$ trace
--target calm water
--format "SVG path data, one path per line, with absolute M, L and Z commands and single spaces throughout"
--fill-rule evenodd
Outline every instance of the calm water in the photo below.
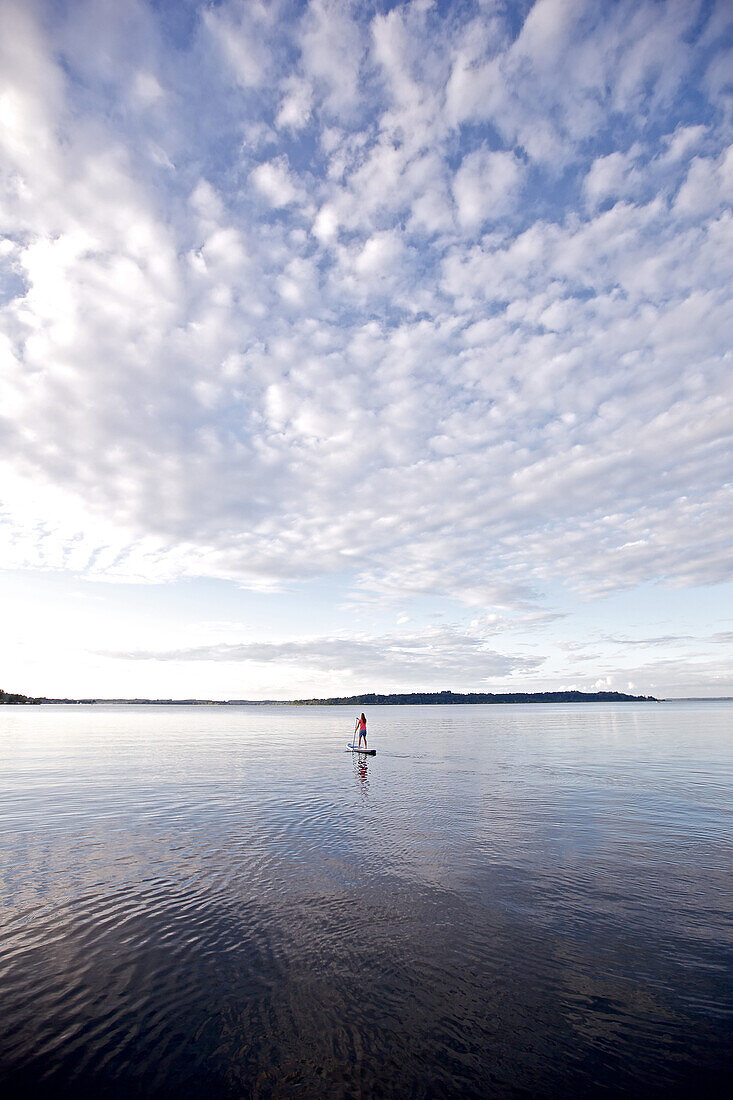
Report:
M 349 708 L 4 707 L 0 709 L 0 1086 L 4 1096 L 386 1096 L 587 1095 L 599 1092 L 723 1095 L 733 1071 L 733 706 L 723 703 L 371 708 L 367 717 L 376 757 L 360 761 L 344 751 L 356 714 Z

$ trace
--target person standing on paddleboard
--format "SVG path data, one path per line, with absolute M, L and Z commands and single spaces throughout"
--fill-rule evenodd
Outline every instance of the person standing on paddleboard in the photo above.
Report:
M 367 748 L 367 721 L 364 713 L 362 712 L 361 717 L 356 719 L 355 733 L 356 735 L 357 729 L 359 734 L 358 745 L 357 747 L 360 748 L 363 737 L 365 748 Z

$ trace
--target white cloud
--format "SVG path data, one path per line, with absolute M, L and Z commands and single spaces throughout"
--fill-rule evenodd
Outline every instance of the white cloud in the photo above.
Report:
M 681 215 L 694 217 L 708 215 L 714 212 L 724 204 L 730 205 L 733 200 L 733 144 L 717 158 L 696 157 L 692 160 L 687 176 L 679 190 L 675 202 L 675 211 Z
M 43 158 L 49 157 L 52 171 L 57 154 L 53 142 L 53 128 L 57 124 L 63 85 L 61 75 L 49 56 L 42 36 L 27 6 L 17 3 L 4 3 L 0 9 L 0 142 L 6 170 L 22 171 L 40 168 Z
M 299 44 L 305 73 L 322 91 L 322 102 L 325 109 L 335 117 L 347 117 L 361 105 L 360 73 L 366 47 L 364 30 L 354 17 L 354 4 L 340 0 L 311 0 L 304 14 L 299 36 Z
M 593 163 L 583 182 L 583 187 L 589 203 L 593 206 L 608 198 L 624 198 L 634 194 L 638 189 L 641 176 L 635 165 L 635 158 L 633 152 L 627 153 L 615 152 L 596 159 Z
M 388 275 L 392 272 L 399 261 L 403 251 L 403 246 L 398 233 L 388 232 L 377 233 L 368 239 L 360 250 L 354 262 L 354 266 L 359 274 L 367 277 Z
M 336 238 L 338 231 L 338 215 L 332 206 L 326 204 L 319 211 L 314 221 L 312 231 L 322 244 L 327 244 Z
M 678 125 L 674 131 L 663 139 L 667 147 L 660 157 L 664 164 L 673 164 L 684 159 L 689 153 L 700 145 L 708 131 L 708 126 L 700 124 L 690 126 Z
M 133 651 L 106 655 L 135 660 L 166 662 L 224 662 L 234 664 L 266 664 L 274 662 L 281 666 L 326 673 L 338 682 L 352 682 L 357 679 L 367 691 L 374 680 L 380 684 L 401 685 L 427 690 L 442 676 L 446 682 L 477 685 L 476 690 L 489 690 L 493 681 L 516 674 L 532 674 L 543 662 L 536 656 L 507 655 L 490 648 L 477 632 L 463 633 L 456 630 L 434 628 L 415 634 L 403 633 L 389 636 L 367 637 L 342 636 L 300 639 L 295 641 L 226 643 L 162 651 Z
M 584 0 L 536 0 L 528 13 L 513 49 L 515 53 L 531 60 L 533 64 L 555 70 L 559 60 L 563 58 L 566 46 L 571 33 L 587 6 Z
M 284 93 L 275 121 L 278 127 L 284 127 L 296 131 L 305 126 L 311 115 L 313 96 L 312 89 L 308 82 L 300 78 L 291 76 L 283 83 Z
M 144 108 L 152 107 L 165 98 L 165 94 L 155 74 L 149 72 L 141 71 L 136 74 L 133 82 L 131 91 L 133 100 L 139 107 Z
M 248 0 L 247 4 L 238 4 L 229 0 L 216 8 L 203 8 L 201 16 L 203 24 L 213 42 L 230 69 L 238 84 L 246 88 L 260 86 L 264 80 L 270 64 L 270 55 L 266 41 L 267 32 L 271 29 L 273 19 L 276 15 L 276 7 L 270 7 L 262 0 Z
M 453 189 L 459 222 L 466 228 L 475 228 L 488 220 L 497 220 L 517 206 L 520 198 L 522 170 L 522 164 L 514 154 L 507 152 L 494 152 L 482 149 L 469 154 L 463 161 L 454 178 Z
M 259 165 L 251 172 L 251 178 L 258 191 L 264 195 L 272 207 L 282 207 L 298 201 L 300 191 L 294 182 L 290 172 L 287 157 L 283 156 Z
M 558 585 L 597 595 L 651 582 L 687 586 L 726 581 L 730 541 L 730 361 L 733 164 L 729 127 L 715 90 L 688 98 L 685 83 L 719 48 L 702 9 L 696 24 L 684 4 L 535 4 L 520 34 L 501 10 L 406 6 L 372 18 L 361 7 L 313 0 L 296 19 L 284 5 L 204 5 L 190 44 L 167 50 L 153 33 L 145 57 L 91 64 L 57 12 L 50 35 L 40 10 L 3 4 L 0 157 L 2 384 L 0 435 L 4 564 L 72 567 L 96 576 L 158 579 L 207 575 L 270 590 L 298 578 L 345 577 L 354 600 L 451 597 L 503 616 L 535 614 Z M 101 13 L 92 33 L 115 38 Z M 156 10 L 139 5 L 154 28 Z

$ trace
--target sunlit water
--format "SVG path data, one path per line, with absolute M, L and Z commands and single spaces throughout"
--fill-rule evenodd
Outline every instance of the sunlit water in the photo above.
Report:
M 639 705 L 371 707 L 368 734 L 379 755 L 365 760 L 344 751 L 354 726 L 354 708 L 219 707 L 1 707 L 0 712 L 0 1088 L 4 1096 L 586 1096 L 600 1092 L 725 1094 L 731 1079 L 733 1007 L 733 706 L 724 703 Z

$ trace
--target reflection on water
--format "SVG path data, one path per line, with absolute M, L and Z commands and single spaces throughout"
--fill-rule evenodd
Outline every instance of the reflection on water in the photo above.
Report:
M 358 757 L 357 754 L 352 754 L 354 758 L 354 767 L 360 786 L 360 790 L 363 797 L 366 798 L 369 790 L 369 775 L 367 757 Z
M 348 708 L 3 708 L 0 712 L 0 1083 L 4 1095 L 295 1096 L 587 1095 L 604 1088 L 635 1093 L 722 1092 L 731 1071 L 731 1003 L 732 707 L 720 704 L 656 706 L 438 707 L 421 709 L 419 747 L 414 708 L 373 708 L 367 717 L 377 758 L 359 758 L 342 750 L 353 719 Z

